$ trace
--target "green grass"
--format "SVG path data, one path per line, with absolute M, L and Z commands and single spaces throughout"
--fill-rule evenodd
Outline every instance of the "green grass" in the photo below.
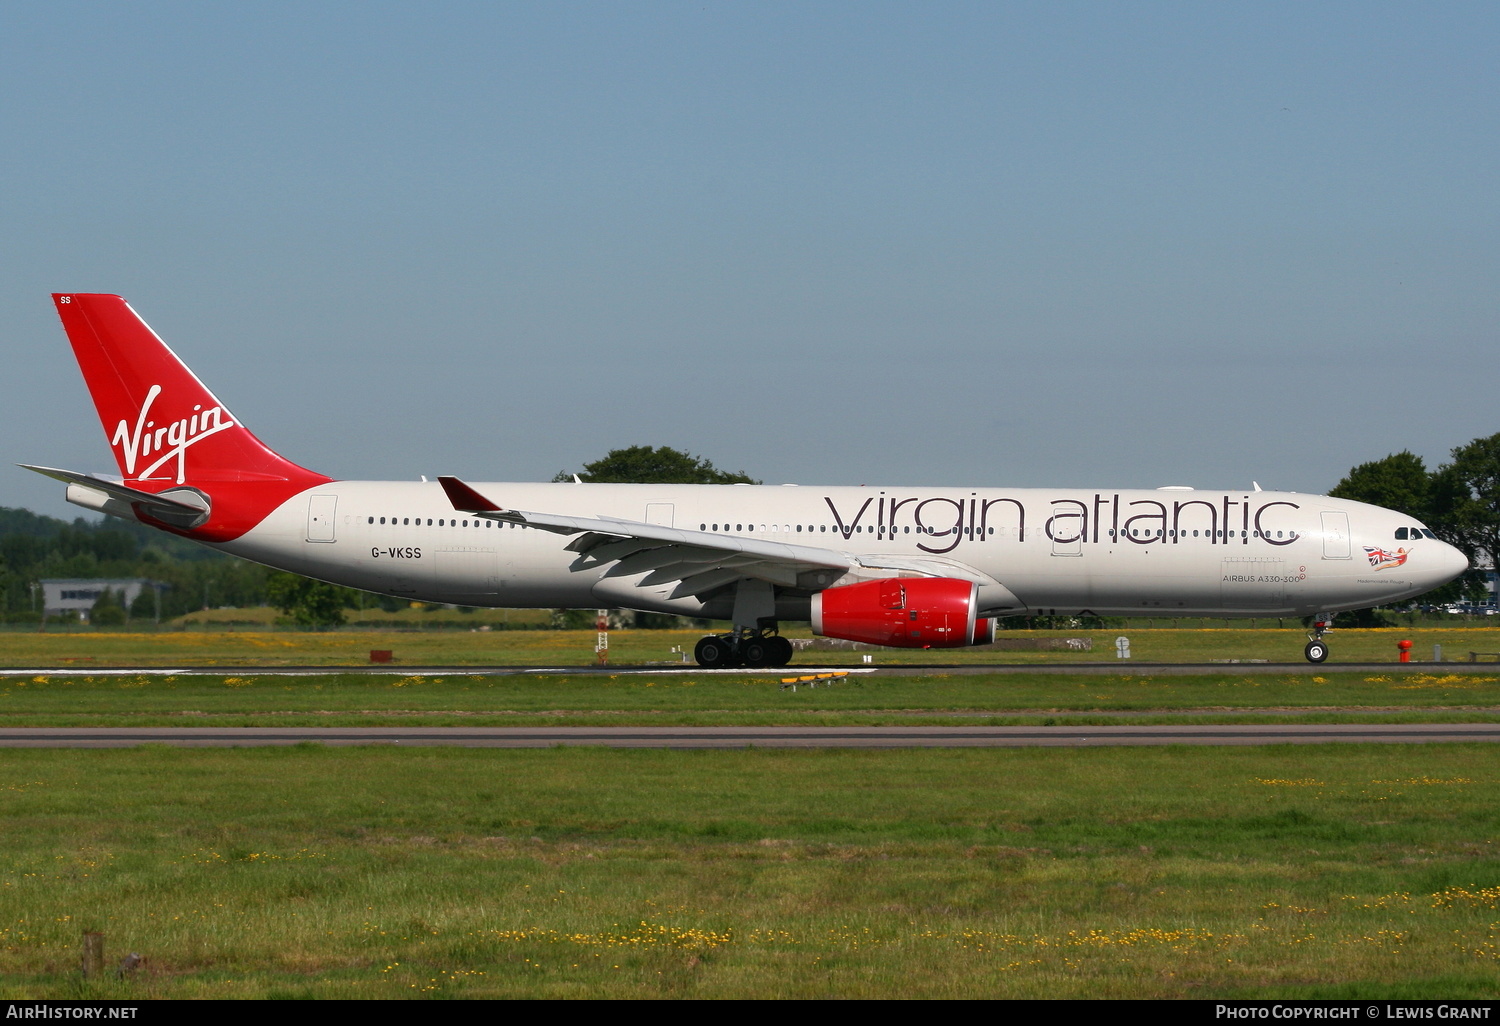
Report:
M 472 750 L 383 748 L 0 750 L 0 997 L 1430 997 L 1493 997 L 1500 953 L 1500 777 L 1491 745 L 1338 746 L 1223 748 L 829 751 Z M 152 725 L 903 723 L 940 714 L 944 723 L 1114 722 L 1099 713 L 1129 711 L 1150 722 L 1371 720 L 1494 720 L 1500 671 L 1392 666 L 1389 671 L 1179 676 L 1125 673 L 852 677 L 830 687 L 782 691 L 779 675 L 324 675 L 286 678 L 248 672 L 202 677 L 149 674 L 0 678 L 0 725 Z M 14 665 L 53 659 L 163 663 L 354 663 L 367 647 L 393 647 L 407 662 L 564 663 L 592 634 L 150 634 L 0 635 L 0 657 Z M 1132 636 L 1138 660 L 1149 645 L 1180 658 L 1247 658 L 1254 635 L 1280 645 L 1276 632 L 1156 631 Z M 79 980 L 80 933 L 103 930 L 111 963 L 135 950 L 148 962 L 131 980 Z M 682 638 L 648 631 L 613 634 L 613 655 L 639 662 Z M 1004 661 L 1061 661 L 1065 653 L 1002 653 Z M 1394 652 L 1395 632 L 1367 632 Z
M 253 630 L 128 632 L 85 629 L 61 632 L 0 632 L 0 666 L 24 667 L 365 665 L 371 650 L 392 650 L 398 665 L 593 665 L 596 632 L 539 630 L 471 631 L 374 630 L 318 632 Z M 1301 629 L 1123 629 L 1073 632 L 1025 631 L 1003 632 L 1006 639 L 1090 638 L 1091 651 L 1002 651 L 984 648 L 954 650 L 840 649 L 799 653 L 793 665 L 858 665 L 868 653 L 877 664 L 1070 663 L 1115 661 L 1115 638 L 1130 636 L 1133 662 L 1198 662 L 1259 659 L 1275 662 L 1300 662 L 1307 636 Z M 1500 652 L 1500 627 L 1457 626 L 1425 629 L 1342 630 L 1329 635 L 1333 662 L 1397 662 L 1397 640 L 1411 639 L 1415 659 L 1430 660 L 1434 643 L 1442 645 L 1446 660 L 1467 660 L 1469 651 Z M 681 650 L 689 653 L 702 631 L 630 630 L 610 633 L 610 661 L 624 665 L 681 661 Z
M 0 750 L 0 997 L 1222 997 L 1312 996 L 1494 997 L 1500 946 L 1500 781 L 1491 745 L 1071 750 L 721 751 L 281 749 L 76 751 Z M 76 971 L 82 931 L 104 931 L 111 964 L 129 950 L 148 959 L 133 980 L 81 983 Z
M 1493 719 L 1500 714 L 1500 672 L 1442 673 L 1416 668 L 1407 672 L 1175 676 L 1032 674 L 893 676 L 852 675 L 826 687 L 782 689 L 780 675 L 657 674 L 509 676 L 331 674 L 301 677 L 243 674 L 219 677 L 142 674 L 123 676 L 42 675 L 0 678 L 0 726 L 201 726 L 615 724 L 839 724 L 910 723 L 915 716 L 945 714 L 944 722 L 1013 723 L 1100 712 L 1152 713 L 1157 722 L 1174 722 L 1170 714 L 1205 711 L 1236 719 L 1267 709 L 1298 710 L 1313 722 L 1359 718 L 1364 710 L 1398 710 L 1410 719 Z M 1214 722 L 1200 714 L 1192 722 Z

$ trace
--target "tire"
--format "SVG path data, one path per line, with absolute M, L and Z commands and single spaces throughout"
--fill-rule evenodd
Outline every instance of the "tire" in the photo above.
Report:
M 793 645 L 785 638 L 778 635 L 765 639 L 770 657 L 767 665 L 774 667 L 784 667 L 790 663 L 794 654 Z
M 714 636 L 701 638 L 695 647 L 695 659 L 701 667 L 713 669 L 729 666 L 732 660 L 732 653 L 728 644 L 721 638 Z
M 741 658 L 745 666 L 752 668 L 759 668 L 771 665 L 772 661 L 771 647 L 765 639 L 750 639 L 741 645 Z
M 1319 640 L 1314 640 L 1309 642 L 1305 649 L 1305 658 L 1311 663 L 1318 664 L 1324 662 L 1328 655 L 1328 646 L 1323 642 Z

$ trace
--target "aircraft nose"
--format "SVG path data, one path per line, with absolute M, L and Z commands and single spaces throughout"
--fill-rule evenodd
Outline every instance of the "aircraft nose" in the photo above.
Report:
M 1462 551 L 1448 543 L 1443 542 L 1432 563 L 1439 584 L 1451 581 L 1469 569 L 1470 563 L 1468 558 Z

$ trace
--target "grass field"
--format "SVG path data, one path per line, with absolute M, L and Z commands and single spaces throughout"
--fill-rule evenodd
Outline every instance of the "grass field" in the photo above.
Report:
M 1500 969 L 1500 778 L 1493 745 L 1113 749 L 716 751 L 327 748 L 0 751 L 0 997 L 1451 997 L 1495 997 Z M 1015 674 L 848 678 L 835 686 L 781 690 L 778 674 L 508 675 L 403 674 L 30 675 L 0 679 L 0 725 L 170 725 L 894 723 L 940 714 L 946 722 L 1080 722 L 1122 711 L 1159 721 L 1194 712 L 1243 720 L 1291 709 L 1302 719 L 1495 719 L 1500 671 L 1393 665 L 1390 671 L 1167 675 Z M 592 632 L 0 635 L 0 653 L 11 664 L 199 663 L 347 663 L 380 646 L 411 662 L 589 663 Z M 1302 637 L 1289 631 L 1156 631 L 1131 636 L 1138 659 L 1249 658 Z M 111 965 L 133 950 L 147 961 L 131 978 L 82 981 L 77 970 L 82 931 L 104 931 Z M 640 663 L 697 634 L 616 632 L 615 658 Z M 1335 652 L 1392 650 L 1396 631 L 1337 633 Z M 1488 645 L 1487 635 L 1446 631 L 1417 645 Z M 998 659 L 1064 661 L 1071 653 L 1002 653 Z
M 0 997 L 47 997 L 1328 997 L 1494 997 L 1500 962 L 1500 782 L 1492 746 L 1438 745 L 1151 749 L 729 752 L 293 748 L 232 750 L 0 751 L 0 801 L 7 840 L 0 861 Z M 76 971 L 81 931 L 103 930 L 111 963 L 132 950 L 148 960 L 132 979 L 81 982 Z
M 327 632 L 194 630 L 141 633 L 94 631 L 0 633 L 0 666 L 46 667 L 113 666 L 311 665 L 328 666 L 368 664 L 370 650 L 392 650 L 398 665 L 581 665 L 594 663 L 594 631 L 347 631 Z M 793 665 L 853 665 L 870 653 L 876 664 L 945 663 L 1067 663 L 1115 661 L 1115 638 L 1129 636 L 1133 662 L 1203 662 L 1219 659 L 1299 662 L 1307 636 L 1301 629 L 1158 629 L 1137 630 L 1004 632 L 1007 639 L 1091 638 L 1092 651 L 999 651 L 987 648 L 934 651 L 860 648 L 799 653 Z M 1329 635 L 1333 662 L 1397 662 L 1397 640 L 1412 640 L 1415 659 L 1430 661 L 1434 644 L 1441 645 L 1446 660 L 1467 660 L 1469 651 L 1500 653 L 1500 628 L 1458 626 L 1426 629 L 1341 630 Z M 681 651 L 691 652 L 702 631 L 612 631 L 609 658 L 616 663 L 681 662 Z
M 1195 713 L 1193 723 L 1231 717 L 1241 722 L 1258 709 L 1297 710 L 1312 720 L 1359 719 L 1370 710 L 1399 710 L 1406 719 L 1500 719 L 1500 671 L 1456 674 L 1429 667 L 1402 672 L 1176 676 L 1035 674 L 849 677 L 823 688 L 782 689 L 780 675 L 660 674 L 509 676 L 335 674 L 291 677 L 249 673 L 221 676 L 132 674 L 120 676 L 38 675 L 0 678 L 0 726 L 106 726 L 597 725 L 774 724 L 813 725 L 909 723 L 914 716 L 944 715 L 947 723 L 1090 722 L 1089 712 L 1154 714 L 1154 722 L 1173 722 L 1172 714 Z

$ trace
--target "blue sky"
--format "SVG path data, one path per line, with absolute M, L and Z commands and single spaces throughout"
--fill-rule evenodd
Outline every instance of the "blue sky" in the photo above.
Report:
M 8 459 L 94 471 L 114 468 L 46 294 L 86 290 L 122 293 L 248 425 L 289 458 L 338 477 L 542 480 L 625 444 L 671 444 L 772 482 L 1028 486 L 1263 486 L 1322 492 L 1353 465 L 1408 447 L 1436 465 L 1452 447 L 1500 429 L 1491 383 L 1496 367 L 1500 7 L 1493 4 L 1287 3 L 302 3 L 66 3 L 0 6 L 0 341 L 10 386 L 0 416 Z M 71 516 L 58 485 L 16 469 L 0 472 L 0 503 Z

